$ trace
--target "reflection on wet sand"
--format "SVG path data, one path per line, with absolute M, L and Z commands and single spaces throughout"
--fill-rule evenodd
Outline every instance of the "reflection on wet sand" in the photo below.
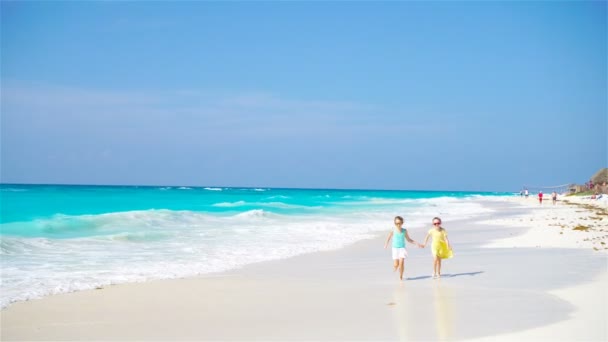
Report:
M 415 310 L 415 308 L 411 307 L 412 303 L 409 299 L 409 294 L 408 294 L 406 286 L 404 282 L 401 282 L 395 286 L 393 295 L 394 313 L 395 322 L 395 326 L 398 332 L 399 340 L 402 341 L 412 340 L 414 338 L 410 332 L 411 327 L 407 325 L 410 321 L 409 316 L 410 311 Z
M 445 340 L 453 338 L 453 305 L 451 291 L 449 287 L 441 285 L 441 279 L 434 281 L 433 290 L 433 297 L 435 316 L 435 327 L 438 340 Z
M 401 341 L 424 340 L 452 340 L 458 338 L 455 326 L 456 320 L 454 314 L 457 306 L 454 300 L 454 293 L 448 284 L 442 284 L 440 279 L 430 281 L 429 287 L 422 288 L 403 282 L 395 285 L 391 299 L 386 304 L 388 309 L 393 311 L 394 328 Z

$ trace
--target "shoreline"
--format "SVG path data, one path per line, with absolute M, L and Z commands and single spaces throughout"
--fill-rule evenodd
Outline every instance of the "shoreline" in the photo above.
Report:
M 575 325 L 568 329 L 587 339 L 607 339 L 606 330 L 591 329 L 576 315 L 588 293 L 595 293 L 606 284 L 606 255 L 579 248 L 559 249 L 518 247 L 515 253 L 512 248 L 482 248 L 487 242 L 526 235 L 533 227 L 501 225 L 484 226 L 484 218 L 445 222 L 455 249 L 455 258 L 445 261 L 443 278 L 436 281 L 430 279 L 430 251 L 409 247 L 410 255 L 406 263 L 406 281 L 400 283 L 390 269 L 390 253 L 382 248 L 384 234 L 354 244 L 338 250 L 319 252 L 248 265 L 240 269 L 198 277 L 116 285 L 94 290 L 55 295 L 32 301 L 14 303 L 2 311 L 2 340 L 125 339 L 264 339 L 296 340 L 409 339 L 461 339 L 488 338 L 499 335 L 535 333 L 542 337 L 545 327 Z M 491 215 L 505 221 L 522 214 L 535 215 L 534 210 L 506 201 L 479 201 L 499 210 Z M 409 233 L 419 243 L 427 228 L 413 227 Z M 559 264 L 568 276 L 541 267 L 545 264 Z M 584 306 L 599 318 L 606 317 L 606 313 Z M 545 330 L 549 337 L 564 338 Z M 559 294 L 580 294 L 570 297 Z
M 60 208 L 41 210 L 41 218 L 32 218 L 30 212 L 19 209 L 27 204 L 24 200 L 31 197 L 38 198 L 38 203 L 28 203 L 32 207 L 45 208 L 50 199 L 61 194 L 63 190 L 36 190 L 14 189 L 10 193 L 16 203 L 7 222 L 2 224 L 2 243 L 4 263 L 0 307 L 5 308 L 11 303 L 39 298 L 55 294 L 73 292 L 126 283 L 191 277 L 243 267 L 248 264 L 276 259 L 286 259 L 297 255 L 341 248 L 385 230 L 396 213 L 406 214 L 411 223 L 424 223 L 438 211 L 455 219 L 479 215 L 483 210 L 480 205 L 468 200 L 459 200 L 460 194 L 424 194 L 423 198 L 417 199 L 409 194 L 395 195 L 378 194 L 374 195 L 314 192 L 306 195 L 275 190 L 268 194 L 251 191 L 244 195 L 240 190 L 219 195 L 214 192 L 202 196 L 193 190 L 177 190 L 168 198 L 164 189 L 156 189 L 150 194 L 139 191 L 99 193 L 99 201 L 118 195 L 122 202 L 157 199 L 166 202 L 175 195 L 179 199 L 175 203 L 158 206 L 166 209 L 129 207 L 124 211 L 112 205 L 106 208 L 109 212 L 87 213 L 67 211 L 63 214 L 54 215 Z M 78 198 L 85 198 L 91 193 L 87 191 L 73 194 Z

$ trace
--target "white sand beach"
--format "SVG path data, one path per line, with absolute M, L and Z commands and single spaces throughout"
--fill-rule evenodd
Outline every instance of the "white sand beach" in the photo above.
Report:
M 521 208 L 531 208 L 533 212 L 524 211 L 520 214 L 495 218 L 481 222 L 483 224 L 526 228 L 525 234 L 515 236 L 490 242 L 486 247 L 500 248 L 505 247 L 576 248 L 591 249 L 603 253 L 608 253 L 608 201 L 593 200 L 578 196 L 561 197 L 555 206 L 550 201 L 544 201 L 541 206 L 536 198 L 527 198 L 514 197 L 499 200 L 515 204 Z
M 599 210 L 561 203 L 554 207 L 547 203 L 540 207 L 534 199 L 509 198 L 505 199 L 478 200 L 494 211 L 480 219 L 455 221 L 443 216 L 444 226 L 449 232 L 455 257 L 444 262 L 442 279 L 433 280 L 430 251 L 409 246 L 409 257 L 406 263 L 406 281 L 400 282 L 391 268 L 390 250 L 382 249 L 385 235 L 360 242 L 340 250 L 310 254 L 283 260 L 253 264 L 234 271 L 193 278 L 111 286 L 102 289 L 51 296 L 37 300 L 15 303 L 2 311 L 2 340 L 333 340 L 567 340 L 606 341 L 608 312 L 608 256 L 602 248 L 608 234 L 608 216 L 598 215 Z M 421 242 L 429 226 L 407 227 L 412 238 Z M 587 226 L 588 230 L 571 230 L 580 225 Z

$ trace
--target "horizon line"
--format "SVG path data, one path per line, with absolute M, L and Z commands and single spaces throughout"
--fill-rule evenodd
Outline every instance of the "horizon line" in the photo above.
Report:
M 209 185 L 185 185 L 181 184 L 177 185 L 173 184 L 94 184 L 53 183 L 9 183 L 0 181 L 0 185 L 11 185 L 58 186 L 88 186 L 111 187 L 182 187 L 205 188 L 228 188 L 233 189 L 237 188 L 246 189 L 266 189 L 289 190 L 338 190 L 361 191 L 408 191 L 412 192 L 416 191 L 433 192 L 464 192 L 487 193 L 515 193 L 515 191 L 478 190 L 434 190 L 412 189 L 390 189 L 368 188 L 329 188 L 307 187 L 280 187 L 258 186 L 231 186 Z

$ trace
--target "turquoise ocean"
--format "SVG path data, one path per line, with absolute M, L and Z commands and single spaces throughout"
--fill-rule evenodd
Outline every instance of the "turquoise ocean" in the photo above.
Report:
M 111 284 L 185 277 L 224 271 L 261 261 L 286 258 L 305 253 L 336 249 L 390 230 L 394 215 L 404 216 L 407 227 L 426 227 L 434 215 L 449 220 L 475 217 L 488 211 L 475 200 L 481 196 L 503 196 L 507 193 L 302 189 L 148 186 L 86 186 L 1 184 L 0 189 L 1 286 L 0 304 L 3 308 L 13 302 L 37 298 L 47 295 L 89 289 Z

